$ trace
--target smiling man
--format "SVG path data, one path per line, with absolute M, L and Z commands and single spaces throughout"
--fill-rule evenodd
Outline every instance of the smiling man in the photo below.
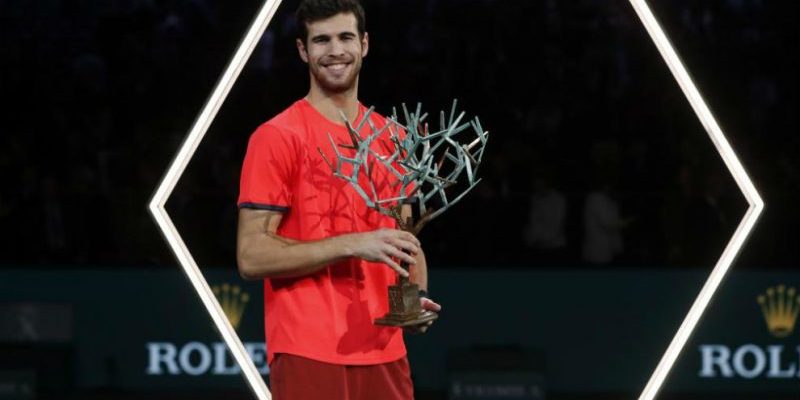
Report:
M 299 30 L 296 44 L 301 59 L 309 65 L 310 89 L 306 96 L 258 128 L 251 136 L 243 165 L 240 185 L 237 259 L 241 275 L 247 279 L 263 279 L 265 290 L 265 322 L 271 387 L 274 399 L 412 399 L 413 392 L 402 329 L 374 325 L 373 321 L 388 311 L 387 287 L 395 282 L 396 273 L 408 276 L 423 289 L 422 308 L 439 312 L 441 307 L 426 297 L 427 273 L 425 258 L 418 240 L 411 234 L 395 228 L 395 220 L 371 209 L 347 182 L 332 175 L 320 151 L 329 159 L 336 159 L 328 134 L 338 143 L 347 143 L 350 139 L 341 115 L 351 122 L 361 120 L 367 110 L 358 100 L 358 82 L 362 61 L 370 48 L 363 9 L 357 0 L 304 0 L 296 12 Z M 384 185 L 380 198 L 395 198 L 394 185 Z M 373 124 L 379 128 L 387 123 L 384 117 L 374 113 L 369 116 Z M 425 332 L 429 324 L 408 328 L 408 332 Z M 412 265 L 408 272 L 399 266 L 402 260 Z M 411 208 L 403 208 L 407 216 Z

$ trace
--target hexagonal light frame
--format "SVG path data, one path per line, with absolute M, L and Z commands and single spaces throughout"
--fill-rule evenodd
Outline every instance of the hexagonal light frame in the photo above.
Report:
M 165 209 L 165 204 L 230 91 L 232 87 L 275 13 L 282 0 L 266 0 L 246 34 L 210 97 L 201 112 L 166 173 L 149 204 L 149 209 L 190 281 L 210 315 L 215 325 L 242 371 L 251 388 L 259 400 L 271 400 L 272 397 L 263 379 L 245 350 L 241 341 L 225 315 L 219 303 Z
M 165 204 L 228 94 L 280 4 L 282 0 L 266 0 L 201 112 L 158 187 L 149 205 L 149 209 L 190 281 L 241 369 L 255 395 L 261 400 L 271 400 L 271 395 L 263 379 L 245 350 L 240 339 L 226 317 L 220 305 L 165 209 Z M 716 148 L 746 199 L 749 207 L 666 351 L 640 396 L 639 400 L 652 400 L 657 394 L 711 299 L 751 231 L 764 207 L 764 203 L 659 24 L 653 15 L 645 0 L 629 0 Z
M 729 241 L 681 325 L 640 396 L 639 400 L 651 400 L 655 397 L 706 308 L 759 217 L 764 207 L 764 203 L 712 114 L 650 9 L 645 0 L 629 0 L 686 97 L 743 194 L 749 206 L 733 235 Z

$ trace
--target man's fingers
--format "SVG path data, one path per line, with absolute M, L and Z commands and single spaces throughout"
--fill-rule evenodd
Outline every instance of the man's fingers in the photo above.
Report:
M 402 276 L 407 278 L 409 275 L 408 271 L 403 268 L 395 262 L 389 257 L 385 257 L 382 261 L 397 272 Z
M 404 261 L 410 264 L 416 264 L 416 259 L 411 255 L 406 253 L 394 246 L 389 245 L 385 250 L 389 255 L 396 258 Z
M 433 323 L 433 321 L 429 321 L 418 325 L 409 326 L 404 328 L 405 331 L 411 334 L 414 334 L 425 333 L 428 329 Z
M 421 246 L 421 244 L 417 238 L 411 233 L 399 230 L 390 231 L 392 234 L 387 237 L 388 241 L 396 246 L 401 247 L 414 253 L 418 253 Z
M 379 229 L 381 230 L 371 232 L 365 236 L 365 252 L 366 256 L 361 257 L 371 261 L 383 262 L 396 271 L 403 277 L 409 277 L 408 271 L 400 266 L 395 260 L 409 264 L 416 264 L 416 257 L 421 251 L 419 242 L 413 234 L 401 230 L 391 229 Z
M 437 312 L 441 311 L 442 307 L 437 303 L 427 298 L 422 298 L 421 301 L 421 305 L 423 309 Z
M 420 251 L 418 246 L 412 242 L 402 239 L 397 239 L 390 243 L 401 250 L 408 251 L 412 255 L 416 256 Z
M 421 247 L 421 244 L 417 238 L 412 234 L 408 232 L 402 231 L 403 235 L 402 234 L 401 238 L 412 243 L 417 247 Z

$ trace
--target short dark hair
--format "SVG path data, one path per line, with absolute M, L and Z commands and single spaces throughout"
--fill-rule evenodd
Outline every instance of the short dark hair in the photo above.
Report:
M 306 44 L 308 37 L 308 29 L 307 24 L 332 17 L 341 13 L 352 13 L 356 19 L 359 35 L 363 38 L 366 31 L 365 12 L 359 0 L 303 0 L 295 13 L 298 30 L 298 38 Z

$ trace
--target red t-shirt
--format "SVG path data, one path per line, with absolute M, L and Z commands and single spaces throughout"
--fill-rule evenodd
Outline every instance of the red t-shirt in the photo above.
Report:
M 276 210 L 284 213 L 277 235 L 301 241 L 317 240 L 348 233 L 368 231 L 383 227 L 394 228 L 397 224 L 393 219 L 367 207 L 365 202 L 348 182 L 335 176 L 320 154 L 321 149 L 331 163 L 337 160 L 328 135 L 332 136 L 335 144 L 352 144 L 346 128 L 327 119 L 305 100 L 299 100 L 280 114 L 258 128 L 251 136 L 244 161 L 240 184 L 239 207 Z M 406 354 L 401 329 L 376 326 L 372 321 L 388 311 L 387 287 L 395 283 L 396 275 L 387 265 L 351 258 L 328 266 L 313 274 L 297 278 L 274 278 L 265 280 L 265 318 L 268 360 L 272 361 L 275 353 L 289 353 L 329 363 L 352 365 L 363 365 L 390 362 L 402 357 Z M 376 168 L 373 178 L 380 198 L 394 198 L 400 189 L 388 171 Z M 381 154 L 391 153 L 387 134 L 371 146 Z M 374 112 L 370 117 L 376 127 L 382 127 L 388 122 Z M 341 154 L 352 155 L 353 151 L 338 147 Z M 359 121 L 367 109 L 359 104 Z M 371 132 L 366 125 L 362 132 L 362 138 Z M 345 168 L 344 173 L 349 174 L 352 168 Z

